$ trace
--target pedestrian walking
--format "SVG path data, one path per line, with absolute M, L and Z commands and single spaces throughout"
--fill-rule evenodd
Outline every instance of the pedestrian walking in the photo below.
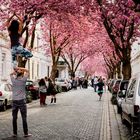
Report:
M 79 78 L 79 83 L 78 81 L 80 89 L 82 88 L 83 80 L 82 78 Z
M 14 11 L 14 13 L 8 20 L 6 24 L 8 28 L 9 35 L 11 42 L 11 49 L 12 59 L 13 67 L 17 67 L 18 65 L 18 60 L 19 56 L 21 56 L 25 58 L 26 59 L 27 59 L 33 56 L 31 52 L 28 50 L 24 48 L 23 47 L 20 42 L 20 40 L 22 33 L 23 21 Z M 15 17 L 16 19 L 13 18 Z
M 91 81 L 91 86 L 94 87 L 94 78 L 92 78 Z
M 77 87 L 78 83 L 76 78 L 74 77 L 72 80 L 72 87 L 73 89 L 77 89 Z
M 98 89 L 99 100 L 101 100 L 102 97 L 104 84 L 102 79 L 101 77 L 98 81 L 97 85 Z
M 40 79 L 39 83 L 39 87 L 40 101 L 40 105 L 41 107 L 47 105 L 45 102 L 46 101 L 47 89 L 46 84 L 44 79 L 42 79 L 44 78 Z
M 25 91 L 26 83 L 27 79 L 29 75 L 29 71 L 27 69 L 18 67 L 16 68 L 15 68 L 14 72 L 10 74 L 10 76 L 12 84 L 12 114 L 13 118 L 12 122 L 13 126 L 13 137 L 17 137 L 17 120 L 18 110 L 20 110 L 21 115 L 22 119 L 24 135 L 24 137 L 28 137 L 32 135 L 28 133 L 27 117 L 27 113 L 26 98 L 26 89 Z
M 49 95 L 50 93 L 51 97 L 51 103 L 54 103 L 52 102 L 56 103 L 56 95 L 57 93 L 54 83 L 53 83 L 51 78 L 48 78 L 48 87 L 47 91 Z
M 85 78 L 84 78 L 83 82 L 82 86 L 83 84 L 83 88 L 88 88 L 88 80 Z
M 94 91 L 96 92 L 98 81 L 98 77 L 96 75 L 94 78 Z

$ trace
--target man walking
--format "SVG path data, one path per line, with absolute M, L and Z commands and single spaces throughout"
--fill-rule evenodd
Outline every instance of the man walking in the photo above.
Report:
M 26 93 L 25 88 L 27 79 L 29 75 L 29 73 L 27 69 L 18 67 L 16 68 L 15 68 L 14 72 L 10 74 L 10 79 L 11 77 L 13 91 L 11 92 L 13 92 L 12 97 L 13 102 L 12 106 L 12 110 L 13 122 L 12 120 L 13 126 L 13 137 L 17 137 L 17 120 L 18 110 L 20 110 L 22 119 L 24 135 L 24 137 L 28 137 L 32 135 L 30 134 L 28 134 L 27 116 L 27 112 L 26 99 Z
M 98 78 L 99 77 L 95 76 L 94 81 L 94 90 L 96 93 L 97 88 Z

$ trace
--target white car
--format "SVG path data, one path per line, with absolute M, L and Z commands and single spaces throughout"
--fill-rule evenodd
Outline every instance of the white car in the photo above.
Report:
M 135 130 L 139 125 L 140 127 L 140 74 L 138 74 L 134 76 L 130 79 L 128 87 L 126 92 L 126 96 L 124 100 L 122 100 L 122 105 L 121 103 L 122 111 L 121 116 L 123 124 L 126 120 L 131 126 L 131 133 L 133 134 Z
M 6 107 L 12 104 L 12 85 L 9 83 L 4 83 L 0 84 L 0 108 L 4 111 L 8 108 Z
M 61 87 L 62 89 L 62 91 L 67 91 L 71 89 L 71 84 L 68 80 L 60 78 L 56 78 L 55 80 L 55 84 Z

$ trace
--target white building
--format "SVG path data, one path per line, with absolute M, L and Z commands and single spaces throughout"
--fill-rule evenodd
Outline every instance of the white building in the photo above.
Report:
M 33 55 L 33 57 L 29 60 L 28 61 L 26 65 L 26 66 L 29 70 L 30 72 L 29 79 L 33 80 L 34 81 L 38 79 L 43 78 L 46 76 L 48 77 L 50 76 L 51 68 L 51 61 L 49 57 L 47 57 L 43 54 L 38 52 L 34 52 Z
M 11 58 L 12 60 L 11 56 L 11 53 L 9 48 L 10 44 L 7 42 L 9 42 L 7 38 L 1 34 L 0 35 L 0 40 L 1 38 L 0 45 L 0 83 L 6 81 L 10 78 L 9 74 L 11 73 L 12 67 Z
M 46 54 L 38 49 L 37 49 L 33 51 L 33 56 L 26 64 L 26 68 L 28 68 L 30 72 L 30 74 L 29 79 L 34 80 L 36 80 L 42 78 L 46 76 L 50 76 L 51 68 L 51 61 L 50 57 L 46 56 Z M 0 35 L 0 40 L 1 38 L 0 45 L 0 83 L 11 80 L 10 79 L 10 74 L 13 70 L 12 66 L 12 62 L 10 46 L 10 42 L 8 36 L 3 36 L 1 33 Z M 39 45 L 37 44 L 35 43 L 35 45 Z
M 139 45 L 140 41 L 140 38 L 139 40 L 133 43 L 132 47 L 131 60 L 132 71 L 132 75 L 136 75 L 135 74 L 140 72 L 140 43 Z

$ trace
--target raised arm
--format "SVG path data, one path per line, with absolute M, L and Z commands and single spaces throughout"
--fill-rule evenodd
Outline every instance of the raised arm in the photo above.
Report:
M 21 34 L 23 27 L 23 22 L 22 18 L 15 13 L 14 15 L 18 18 L 19 22 L 19 31 L 17 31 Z
M 15 13 L 13 13 L 13 14 L 6 22 L 6 26 L 9 27 L 10 25 L 10 23 L 12 19 L 15 15 Z

